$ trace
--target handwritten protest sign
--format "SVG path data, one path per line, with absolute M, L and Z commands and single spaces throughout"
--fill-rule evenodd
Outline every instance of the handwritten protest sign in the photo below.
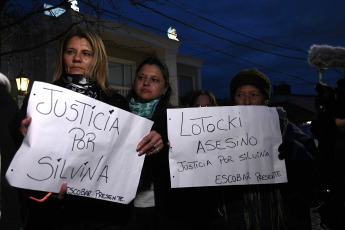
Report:
M 264 106 L 228 106 L 226 107 L 211 107 L 176 109 L 168 109 L 168 133 L 170 144 L 169 162 L 170 166 L 171 182 L 172 187 L 191 187 L 212 186 L 233 185 L 279 183 L 287 182 L 286 170 L 284 161 L 278 159 L 278 148 L 282 141 L 281 136 L 278 113 L 275 108 L 271 108 Z
M 139 157 L 136 151 L 136 146 L 143 137 L 148 134 L 152 126 L 153 122 L 86 96 L 54 85 L 35 81 L 31 92 L 27 112 L 32 120 L 22 145 L 16 154 L 6 174 L 8 181 L 12 186 L 35 190 L 54 192 L 59 192 L 62 182 L 67 182 L 67 193 L 70 194 L 121 203 L 129 203 L 135 196 L 143 164 L 144 157 Z

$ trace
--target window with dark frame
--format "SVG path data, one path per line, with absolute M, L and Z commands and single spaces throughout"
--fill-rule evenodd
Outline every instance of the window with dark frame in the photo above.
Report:
M 130 64 L 122 63 L 110 60 L 109 60 L 108 64 L 109 68 L 108 76 L 109 84 L 113 86 L 127 87 L 130 88 L 132 84 L 132 78 L 134 66 L 134 64 Z

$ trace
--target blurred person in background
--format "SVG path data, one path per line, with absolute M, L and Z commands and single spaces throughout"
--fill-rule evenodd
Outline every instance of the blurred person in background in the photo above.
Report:
M 320 200 L 320 205 L 318 209 L 321 219 L 321 224 L 326 226 L 330 229 L 345 229 L 345 192 L 344 188 L 345 182 L 345 172 L 343 168 L 343 164 L 345 160 L 345 77 L 337 81 L 337 87 L 333 89 L 331 86 L 321 83 L 317 83 L 316 90 L 318 95 L 315 101 L 315 105 L 317 110 L 317 115 L 311 124 L 311 131 L 318 140 L 318 146 L 321 158 L 319 181 L 318 185 L 321 191 Z
M 197 90 L 196 92 L 195 90 L 189 100 L 188 107 L 204 107 L 213 106 L 217 106 L 217 102 L 215 97 L 213 93 L 211 91 L 205 90 Z
M 21 118 L 17 103 L 13 99 L 10 94 L 11 90 L 11 85 L 9 80 L 4 74 L 0 73 L 0 137 L 1 183 L 0 189 L 1 193 L 0 206 L 0 229 L 13 230 L 20 230 L 21 224 L 19 199 L 19 192 L 9 185 L 5 176 L 12 159 L 17 151 L 17 146 L 21 144 L 15 141 L 21 140 L 19 129 Z

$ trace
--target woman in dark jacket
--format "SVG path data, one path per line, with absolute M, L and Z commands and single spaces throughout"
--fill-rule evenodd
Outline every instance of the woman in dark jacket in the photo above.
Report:
M 41 192 L 24 190 L 26 197 L 25 201 L 26 203 L 25 224 L 24 229 L 99 229 L 123 229 L 129 219 L 130 215 L 131 205 L 127 205 L 101 200 L 69 195 L 66 195 L 67 185 L 63 183 L 59 194 L 54 194 L 50 196 L 46 200 L 42 199 L 46 194 Z M 128 104 L 123 96 L 119 94 L 109 86 L 107 81 L 108 69 L 107 57 L 104 45 L 100 37 L 93 31 L 83 28 L 76 27 L 69 32 L 63 40 L 59 54 L 56 61 L 53 84 L 69 89 L 119 108 L 125 110 L 129 111 Z M 21 133 L 26 136 L 27 129 L 31 121 L 30 117 L 22 120 Z M 28 99 L 27 97 L 25 103 L 22 108 L 23 114 L 26 115 L 26 111 Z
M 224 207 L 223 211 L 226 219 L 223 229 L 250 230 L 281 230 L 285 229 L 298 230 L 311 230 L 310 208 L 309 203 L 311 195 L 312 182 L 315 180 L 314 175 L 316 167 L 317 150 L 313 139 L 305 134 L 294 125 L 287 120 L 285 111 L 278 109 L 283 142 L 278 149 L 279 153 L 279 159 L 285 159 L 288 183 L 278 184 L 268 184 L 237 186 L 229 186 L 222 188 L 222 194 Z M 260 106 L 267 106 L 270 98 L 271 85 L 268 77 L 264 74 L 255 68 L 243 70 L 234 76 L 230 84 L 230 93 L 231 99 L 234 105 Z
M 166 229 L 166 200 L 167 191 L 170 187 L 169 171 L 167 125 L 167 114 L 166 109 L 168 108 L 171 91 L 169 83 L 169 75 L 168 68 L 156 57 L 150 57 L 142 62 L 137 69 L 136 76 L 133 88 L 128 95 L 128 99 L 131 112 L 138 115 L 154 121 L 150 134 L 145 137 L 138 147 L 139 155 L 146 154 L 136 198 L 134 200 L 133 229 Z M 145 149 L 140 148 L 146 142 L 153 143 L 153 148 Z

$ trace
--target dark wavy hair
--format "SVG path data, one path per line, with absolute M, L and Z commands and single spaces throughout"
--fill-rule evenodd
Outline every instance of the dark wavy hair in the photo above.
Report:
M 142 61 L 138 67 L 136 71 L 136 76 L 137 76 L 139 72 L 144 65 L 153 65 L 157 66 L 160 70 L 163 76 L 164 80 L 164 85 L 167 89 L 166 94 L 161 97 L 161 101 L 167 105 L 169 105 L 170 98 L 172 93 L 171 87 L 169 81 L 169 71 L 167 67 L 158 57 L 154 56 L 152 56 Z M 135 82 L 136 78 L 135 77 L 133 85 L 130 91 L 127 96 L 127 99 L 129 99 L 133 97 L 136 101 L 137 97 L 137 96 L 135 92 Z

